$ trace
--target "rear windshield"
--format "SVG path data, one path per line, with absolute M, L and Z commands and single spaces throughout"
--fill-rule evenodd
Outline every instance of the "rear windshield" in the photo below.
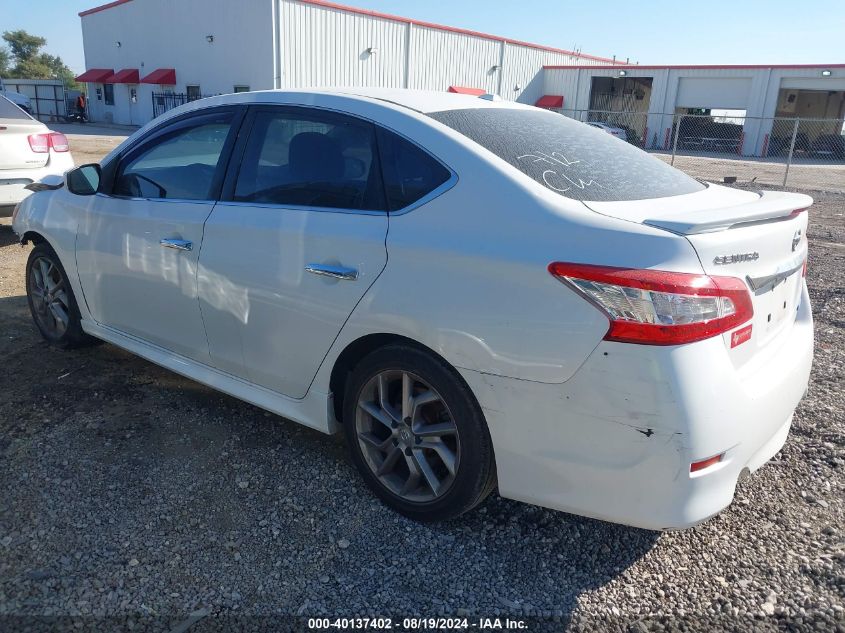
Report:
M 19 107 L 4 96 L 0 95 L 0 119 L 21 119 L 28 120 L 32 118 Z
M 489 150 L 539 183 L 567 198 L 584 201 L 622 201 L 674 196 L 691 193 L 705 189 L 702 184 L 657 158 L 601 130 L 576 121 L 563 115 L 536 109 L 484 108 L 479 109 L 453 110 L 431 113 L 431 117 L 464 135 Z

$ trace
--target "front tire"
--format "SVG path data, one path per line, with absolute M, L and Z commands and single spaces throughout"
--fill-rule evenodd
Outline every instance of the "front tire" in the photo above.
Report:
M 343 409 L 343 422 L 353 461 L 367 483 L 385 504 L 408 517 L 420 521 L 437 521 L 451 519 L 472 509 L 484 500 L 495 486 L 495 466 L 492 443 L 482 412 L 472 393 L 456 371 L 433 354 L 408 345 L 394 344 L 379 349 L 366 356 L 353 370 L 346 387 Z
M 44 339 L 52 345 L 63 348 L 72 348 L 98 342 L 82 330 L 80 312 L 66 272 L 54 250 L 45 241 L 34 247 L 28 258 L 26 268 L 26 290 L 29 307 L 36 326 Z

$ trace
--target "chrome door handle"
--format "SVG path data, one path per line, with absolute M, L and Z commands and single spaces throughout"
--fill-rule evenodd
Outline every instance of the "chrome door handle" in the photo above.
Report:
M 186 240 L 178 239 L 161 239 L 159 244 L 163 247 L 184 251 L 192 251 L 192 242 Z
M 342 280 L 357 280 L 358 276 L 358 272 L 356 269 L 339 266 L 316 264 L 309 264 L 304 268 L 308 272 L 317 275 L 329 277 Z

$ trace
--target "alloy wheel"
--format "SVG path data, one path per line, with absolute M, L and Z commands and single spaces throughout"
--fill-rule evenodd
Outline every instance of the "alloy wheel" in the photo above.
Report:
M 412 502 L 427 502 L 435 500 L 447 492 L 453 483 L 459 467 L 461 450 L 457 427 L 448 407 L 439 393 L 418 376 L 406 371 L 388 370 L 376 374 L 365 384 L 358 397 L 355 420 L 357 438 L 367 465 L 382 484 L 395 495 Z
M 35 316 L 42 329 L 53 338 L 58 339 L 66 332 L 69 324 L 70 309 L 66 281 L 59 267 L 52 261 L 45 257 L 38 257 L 32 263 L 30 270 L 30 293 Z

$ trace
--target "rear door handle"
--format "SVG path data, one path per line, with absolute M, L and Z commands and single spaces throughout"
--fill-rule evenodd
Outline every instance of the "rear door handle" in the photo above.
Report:
M 160 239 L 160 245 L 165 248 L 169 248 L 184 251 L 192 251 L 192 242 L 186 240 L 178 239 Z
M 306 265 L 305 270 L 310 273 L 317 275 L 329 277 L 342 280 L 357 280 L 358 276 L 358 272 L 356 269 L 339 266 L 319 264 L 314 263 Z

